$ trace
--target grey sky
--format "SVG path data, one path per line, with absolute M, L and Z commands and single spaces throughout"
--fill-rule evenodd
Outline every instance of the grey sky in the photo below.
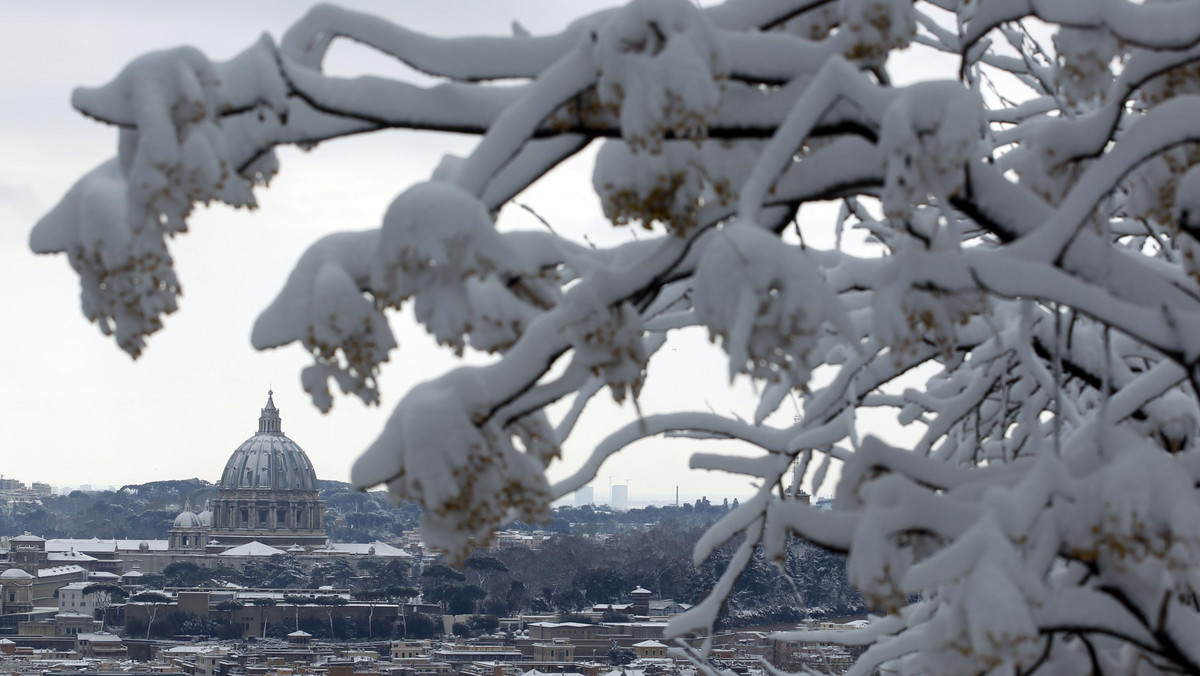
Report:
M 259 192 L 261 209 L 255 213 L 199 208 L 191 220 L 191 232 L 171 243 L 185 291 L 180 308 L 135 364 L 83 318 L 78 305 L 78 283 L 64 256 L 36 257 L 27 251 L 28 229 L 83 173 L 115 154 L 116 132 L 77 114 L 68 104 L 73 86 L 103 84 L 135 56 L 157 49 L 192 43 L 213 59 L 227 59 L 267 31 L 277 38 L 307 7 L 296 2 L 210 3 L 26 3 L 7 6 L 0 52 L 0 158 L 0 273 L 5 281 L 0 310 L 6 321 L 0 344 L 9 361 L 0 395 L 0 472 L 9 477 L 60 484 L 119 484 L 195 476 L 215 481 L 230 451 L 252 433 L 268 387 L 274 387 L 287 433 L 308 451 L 321 478 L 346 480 L 352 459 L 373 439 L 398 399 L 413 385 L 451 367 L 453 359 L 404 318 L 393 322 L 402 346 L 383 373 L 384 406 L 370 409 L 343 397 L 327 417 L 313 409 L 299 386 L 298 370 L 309 362 L 299 347 L 257 354 L 247 340 L 255 316 L 273 298 L 297 258 L 312 241 L 331 231 L 375 227 L 390 200 L 409 184 L 426 178 L 444 151 L 464 153 L 473 139 L 398 132 L 327 143 L 309 154 L 286 148 L 280 154 L 282 171 L 270 188 Z M 514 18 L 535 34 L 555 31 L 600 2 L 351 2 L 406 26 L 436 34 L 507 33 Z M 697 331 L 654 359 L 656 372 L 643 394 L 643 410 L 693 409 L 752 414 L 754 397 L 747 383 L 728 389 L 725 363 Z M 686 457 L 696 442 L 649 442 L 606 465 L 596 483 L 598 500 L 607 495 L 607 482 L 631 479 L 631 494 L 670 493 L 681 482 L 685 492 L 722 496 L 748 493 L 744 480 L 692 472 L 685 479 Z M 565 166 L 522 197 L 561 232 L 609 243 L 632 235 L 603 224 L 590 185 L 590 154 Z M 585 421 L 563 464 L 567 469 L 630 413 L 611 407 L 606 394 Z M 337 47 L 331 68 L 342 75 L 369 71 L 400 75 L 405 70 L 359 48 Z M 541 227 L 522 211 L 510 208 L 501 216 L 506 226 Z

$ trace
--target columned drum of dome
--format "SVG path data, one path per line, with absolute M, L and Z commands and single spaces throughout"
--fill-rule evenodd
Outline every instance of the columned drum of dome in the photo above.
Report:
M 202 520 L 199 515 L 192 511 L 192 507 L 190 501 L 185 504 L 184 510 L 176 517 L 168 534 L 168 548 L 172 551 L 204 551 L 209 538 L 209 528 Z
M 220 481 L 218 498 L 211 503 L 211 537 L 224 545 L 243 544 L 254 540 L 275 547 L 292 545 L 320 545 L 325 543 L 324 502 L 318 499 L 317 477 L 308 456 L 296 443 L 283 434 L 280 414 L 273 401 L 273 393 L 269 392 L 267 404 L 261 411 L 257 433 L 239 446 L 227 461 Z

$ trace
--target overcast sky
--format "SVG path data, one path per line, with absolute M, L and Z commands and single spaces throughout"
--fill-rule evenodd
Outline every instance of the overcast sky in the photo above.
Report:
M 34 256 L 28 249 L 28 230 L 82 174 L 115 154 L 116 131 L 81 116 L 68 105 L 72 87 L 107 83 L 130 60 L 149 51 L 190 43 L 217 61 L 227 59 L 253 42 L 264 30 L 278 39 L 308 6 L 300 2 L 22 3 L 6 7 L 0 53 L 0 255 L 0 315 L 6 319 L 0 342 L 8 361 L 0 394 L 0 472 L 9 477 L 58 485 L 112 485 L 191 477 L 216 481 L 230 452 L 253 433 L 268 388 L 274 388 L 285 431 L 309 453 L 320 478 L 347 480 L 352 460 L 374 439 L 395 404 L 414 385 L 452 367 L 455 361 L 404 316 L 392 322 L 401 345 L 382 374 L 383 405 L 375 408 L 341 397 L 328 416 L 314 410 L 299 384 L 299 370 L 311 362 L 298 346 L 258 354 L 248 344 L 252 321 L 280 289 L 293 264 L 309 244 L 329 232 L 376 227 L 390 201 L 412 183 L 426 179 L 444 152 L 466 153 L 476 139 L 450 135 L 392 132 L 329 142 L 308 153 L 281 148 L 281 174 L 259 196 L 261 209 L 252 213 L 218 206 L 196 210 L 189 233 L 170 243 L 185 292 L 181 307 L 135 363 L 80 314 L 78 280 L 63 256 Z M 654 359 L 641 402 L 644 411 L 706 410 L 752 416 L 755 398 L 749 383 L 728 384 L 725 360 L 700 331 L 678 337 Z M 442 2 L 347 2 L 410 28 L 434 34 L 508 34 L 515 19 L 535 34 L 555 32 L 602 1 Z M 598 502 L 607 497 L 609 484 L 629 480 L 631 496 L 672 493 L 679 483 L 685 495 L 734 496 L 751 492 L 746 479 L 686 470 L 695 441 L 651 441 L 606 463 L 595 483 Z M 520 196 L 565 235 L 610 245 L 635 234 L 606 224 L 591 186 L 589 150 Z M 589 411 L 552 477 L 560 477 L 579 464 L 599 439 L 633 415 L 610 404 L 606 394 Z M 341 44 L 331 54 L 330 71 L 344 76 L 368 72 L 404 77 L 405 69 L 360 47 Z M 540 228 L 528 214 L 510 206 L 501 213 L 502 228 Z

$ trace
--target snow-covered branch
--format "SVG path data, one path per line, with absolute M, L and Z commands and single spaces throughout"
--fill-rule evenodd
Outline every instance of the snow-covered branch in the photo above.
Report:
M 137 58 L 105 86 L 77 90 L 72 102 L 82 113 L 117 129 L 117 156 L 84 176 L 35 227 L 29 243 L 37 253 L 65 253 L 81 280 L 83 313 L 134 357 L 175 306 L 181 288 L 168 246 L 197 203 L 255 207 L 254 191 L 279 170 L 273 149 L 395 128 L 475 134 L 481 141 L 467 157 L 447 157 L 428 180 L 399 190 L 383 219 L 314 242 L 253 328 L 260 350 L 297 343 L 314 358 L 300 378 L 322 411 L 343 393 L 378 402 L 380 366 L 398 349 L 389 321 L 405 305 L 446 350 L 493 355 L 412 388 L 353 469 L 354 482 L 424 506 L 426 539 L 460 559 L 508 520 L 545 518 L 552 500 L 589 482 L 613 454 L 649 453 L 647 439 L 675 434 L 706 444 L 691 466 L 753 479 L 758 492 L 714 526 L 694 551 L 698 564 L 727 545 L 733 559 L 702 603 L 669 625 L 674 635 L 709 632 L 735 582 L 760 552 L 778 562 L 795 536 L 847 553 L 850 577 L 880 613 L 860 632 L 786 632 L 779 639 L 869 646 L 851 673 L 1200 673 L 1200 447 L 1200 12 L 1196 1 L 1068 0 L 732 0 L 702 10 L 687 0 L 635 0 L 544 36 L 431 37 L 378 17 L 325 5 L 314 8 L 277 43 L 267 35 L 224 64 L 186 47 Z M 574 474 L 553 484 L 546 475 L 599 393 L 638 403 L 646 383 L 663 377 L 650 357 L 699 327 L 725 352 L 728 377 L 753 381 L 759 395 L 749 416 L 657 410 L 609 433 Z M 591 143 L 600 142 L 592 183 L 608 221 L 649 231 L 637 240 L 601 248 L 547 231 L 514 232 L 496 222 L 502 206 Z M 362 44 L 438 80 L 432 84 L 376 77 L 338 78 L 324 71 L 325 55 L 338 38 Z M 956 58 L 948 78 L 907 77 L 891 57 L 907 48 Z M 821 511 L 797 498 L 836 483 L 835 510 Z M 905 445 L 870 428 L 884 415 L 913 431 Z M 804 414 L 781 426 L 781 405 L 794 398 Z

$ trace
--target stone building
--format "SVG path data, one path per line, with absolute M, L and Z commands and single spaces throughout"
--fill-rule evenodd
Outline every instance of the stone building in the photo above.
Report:
M 204 552 L 210 537 L 212 517 L 207 504 L 204 511 L 198 514 L 192 511 L 192 507 L 189 501 L 181 513 L 176 517 L 168 534 L 168 549 L 175 552 L 192 551 Z
M 279 411 L 273 403 L 273 393 L 269 391 L 267 405 L 261 411 L 257 433 L 239 446 L 227 461 L 220 480 L 218 498 L 211 504 L 211 530 L 208 536 L 226 547 L 256 541 L 278 548 L 286 548 L 291 545 L 318 546 L 325 543 L 324 502 L 318 499 L 317 477 L 310 461 L 303 449 L 283 433 Z
M 23 569 L 29 573 L 33 573 L 46 558 L 46 541 L 42 538 L 32 534 L 27 531 L 21 535 L 13 537 L 8 540 L 9 551 L 8 560 L 11 566 Z
M 33 588 L 34 576 L 19 568 L 12 568 L 0 573 L 0 614 L 30 613 L 33 608 Z

